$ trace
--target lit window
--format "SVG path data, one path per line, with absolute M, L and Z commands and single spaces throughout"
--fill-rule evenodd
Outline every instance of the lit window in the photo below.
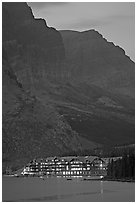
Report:
M 88 170 L 90 170 L 89 166 L 87 169 Z
M 100 166 L 101 167 L 104 165 L 101 163 Z

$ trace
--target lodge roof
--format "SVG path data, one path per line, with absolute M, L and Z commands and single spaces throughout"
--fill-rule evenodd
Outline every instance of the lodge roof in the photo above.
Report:
M 87 161 L 92 162 L 96 159 L 100 159 L 99 158 L 98 156 L 86 156 L 85 159 Z
M 48 161 L 48 162 L 52 162 L 56 160 L 63 162 L 63 161 L 68 162 L 75 161 L 79 161 L 84 163 L 88 162 L 92 163 L 93 161 L 97 159 L 101 160 L 106 163 L 107 163 L 113 159 L 115 161 L 120 158 L 122 157 L 115 157 L 105 158 L 101 158 L 97 156 L 70 156 L 62 157 L 58 157 L 54 156 L 56 157 L 49 157 L 42 159 L 44 158 L 38 158 L 32 161 L 35 161 L 39 163 L 43 161 L 43 162 Z
M 108 163 L 110 161 L 111 163 L 112 159 L 115 161 L 119 159 L 122 159 L 122 157 L 110 157 L 106 158 L 102 158 L 103 161 Z
M 36 163 L 37 161 L 38 163 L 42 161 L 55 161 L 57 159 L 59 161 L 63 161 L 63 160 L 68 162 L 72 161 L 76 161 L 85 162 L 83 163 L 88 162 L 92 162 L 96 159 L 101 159 L 97 156 L 68 156 L 64 157 L 49 157 L 44 159 L 40 158 L 36 159 Z

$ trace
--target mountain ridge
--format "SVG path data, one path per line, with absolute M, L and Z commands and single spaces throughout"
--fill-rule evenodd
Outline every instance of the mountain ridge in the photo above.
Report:
M 79 35 L 79 32 L 72 32 L 64 35 L 52 27 L 48 27 L 45 20 L 39 19 L 35 19 L 30 8 L 23 2 L 21 3 L 15 3 L 11 10 L 11 3 L 3 3 L 3 86 L 3 150 L 4 168 L 9 165 L 15 168 L 20 167 L 30 159 L 37 157 L 42 157 L 61 154 L 75 150 L 80 151 L 85 148 L 94 148 L 100 146 L 105 143 L 109 146 L 125 142 L 134 143 L 134 70 L 132 71 L 133 64 L 131 60 L 126 58 L 124 52 L 120 49 L 115 47 L 113 43 L 108 43 L 103 39 L 101 33 L 96 35 L 96 31 L 92 31 Z M 69 43 L 64 40 L 69 39 Z M 120 55 L 116 50 L 120 50 Z
M 103 38 L 101 34 L 93 29 L 88 31 L 83 32 L 61 31 L 60 32 L 62 36 L 66 52 L 66 62 L 67 66 L 70 71 L 70 75 L 79 81 L 82 80 L 89 84 L 93 84 L 101 87 L 102 88 L 108 89 L 112 92 L 124 94 L 124 93 L 130 96 L 134 97 L 134 63 L 129 57 L 125 55 L 125 51 L 121 48 L 119 46 L 115 46 L 113 43 L 109 42 L 104 38 Z
M 66 32 L 79 33 L 83 33 L 84 34 L 86 32 L 94 31 L 99 34 L 99 35 L 103 37 L 103 40 L 104 39 L 108 42 L 114 44 L 114 46 L 120 48 L 122 50 L 123 50 L 124 54 L 134 63 L 135 63 L 135 61 L 131 59 L 132 58 L 128 55 L 127 55 L 125 50 L 124 49 L 125 48 L 123 48 L 117 44 L 116 44 L 112 41 L 106 40 L 108 39 L 104 36 L 102 35 L 104 34 L 101 34 L 98 30 L 94 29 L 90 29 L 84 30 L 81 31 L 68 29 L 69 30 L 65 29 L 66 30 L 61 29 L 60 31 L 60 29 L 58 30 L 60 33 L 63 32 L 61 33 Z

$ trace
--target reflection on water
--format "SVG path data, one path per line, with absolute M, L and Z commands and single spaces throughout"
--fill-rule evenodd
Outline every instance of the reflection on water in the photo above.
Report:
M 3 201 L 39 201 L 37 202 L 44 201 L 75 201 L 79 202 L 82 201 L 89 201 L 94 202 L 107 201 L 111 202 L 112 201 L 126 202 L 126 201 L 130 202 L 135 200 L 135 184 L 133 183 L 120 182 L 94 181 L 89 180 L 87 181 L 83 180 L 83 178 L 73 178 L 72 180 L 68 180 L 65 178 L 48 178 L 44 179 L 36 178 L 10 178 L 6 177 L 8 178 L 3 178 L 3 193 L 2 191 L 3 197 Z
M 100 189 L 101 197 L 101 201 L 103 201 L 103 181 L 100 181 Z
M 101 194 L 103 194 L 103 181 L 100 181 L 100 186 Z

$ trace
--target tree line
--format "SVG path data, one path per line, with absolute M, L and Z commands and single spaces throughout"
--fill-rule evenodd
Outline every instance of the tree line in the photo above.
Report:
M 133 153 L 129 153 L 131 154 L 125 155 L 127 154 L 123 155 L 122 159 L 119 159 L 115 161 L 112 159 L 110 163 L 109 161 L 107 172 L 107 177 L 114 179 L 120 179 L 124 178 L 135 179 L 135 154 Z

